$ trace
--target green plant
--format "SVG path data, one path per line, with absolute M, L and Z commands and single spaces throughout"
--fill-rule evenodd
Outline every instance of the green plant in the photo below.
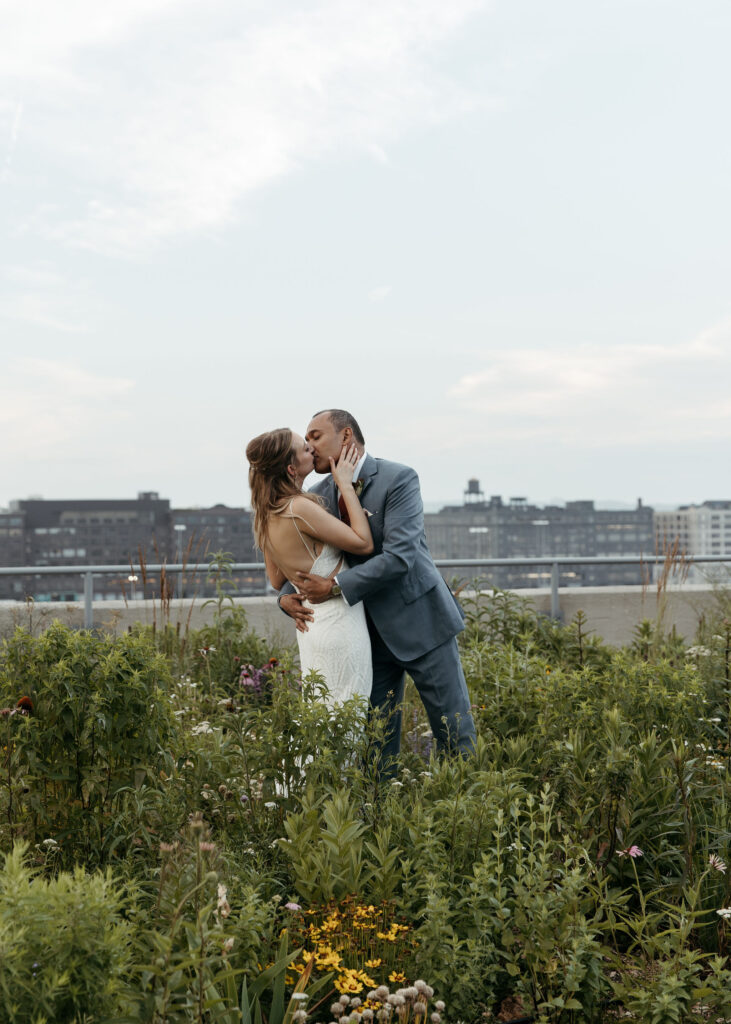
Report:
M 160 771 L 170 767 L 169 746 L 175 743 L 176 726 L 168 698 L 170 675 L 167 663 L 145 637 L 128 635 L 113 639 L 71 630 L 56 623 L 37 639 L 22 629 L 3 645 L 0 661 L 0 692 L 4 703 L 15 703 L 22 694 L 29 697 L 33 711 L 21 720 L 14 718 L 7 740 L 6 762 L 10 765 L 10 776 L 1 816 L 10 835 L 22 835 L 35 845 L 50 836 L 60 844 L 66 864 L 78 855 L 88 864 L 104 863 L 125 839 L 124 826 L 117 816 L 125 793 L 149 785 L 158 786 Z
M 128 983 L 132 962 L 132 927 L 124 918 L 126 897 L 110 873 L 89 874 L 79 867 L 71 874 L 63 872 L 47 881 L 30 864 L 27 844 L 19 843 L 5 856 L 0 878 L 0 1024 L 33 1024 L 44 1020 L 72 1024 L 80 1020 L 123 1020 L 133 1005 Z

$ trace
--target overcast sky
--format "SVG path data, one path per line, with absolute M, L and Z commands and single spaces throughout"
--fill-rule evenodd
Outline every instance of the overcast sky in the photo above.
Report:
M 0 432 L 0 505 L 38 493 L 47 498 L 131 497 L 155 489 L 175 505 L 249 502 L 243 449 L 253 434 L 285 424 L 303 433 L 312 412 L 333 404 L 351 408 L 361 422 L 371 453 L 414 465 L 427 502 L 459 502 L 468 477 L 477 476 L 488 495 L 672 503 L 730 496 L 731 384 L 731 136 L 729 129 L 731 6 L 727 0 L 306 0 L 290 3 L 269 0 L 0 0 Z

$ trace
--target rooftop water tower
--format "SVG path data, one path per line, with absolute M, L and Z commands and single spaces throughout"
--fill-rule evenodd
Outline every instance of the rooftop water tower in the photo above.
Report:
M 480 488 L 479 480 L 476 478 L 470 478 L 467 483 L 467 487 L 464 493 L 464 504 L 484 504 L 484 493 Z

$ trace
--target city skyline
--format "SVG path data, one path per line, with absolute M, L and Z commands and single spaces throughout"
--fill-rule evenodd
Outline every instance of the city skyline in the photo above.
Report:
M 284 0 L 217 0 L 204 8 L 184 0 L 35 1 L 0 7 L 0 338 L 0 507 L 35 492 L 52 498 L 118 497 L 156 488 L 179 503 L 247 505 L 245 445 L 254 434 L 286 424 L 303 433 L 313 413 L 332 404 L 348 408 L 359 418 L 371 453 L 416 467 L 426 504 L 453 503 L 474 475 L 488 494 L 524 494 L 540 504 L 599 495 L 601 501 L 669 507 L 714 498 L 731 439 L 730 140 L 723 128 L 731 77 L 726 51 L 731 9 L 723 0 L 690 6 L 680 0 L 561 0 L 548 6 L 539 0 Z

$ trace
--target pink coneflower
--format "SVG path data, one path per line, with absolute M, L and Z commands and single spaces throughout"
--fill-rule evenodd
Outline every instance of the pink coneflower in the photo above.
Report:
M 634 859 L 641 857 L 644 855 L 643 851 L 636 845 L 632 845 L 624 850 L 618 851 L 618 856 L 621 857 L 628 856 Z

